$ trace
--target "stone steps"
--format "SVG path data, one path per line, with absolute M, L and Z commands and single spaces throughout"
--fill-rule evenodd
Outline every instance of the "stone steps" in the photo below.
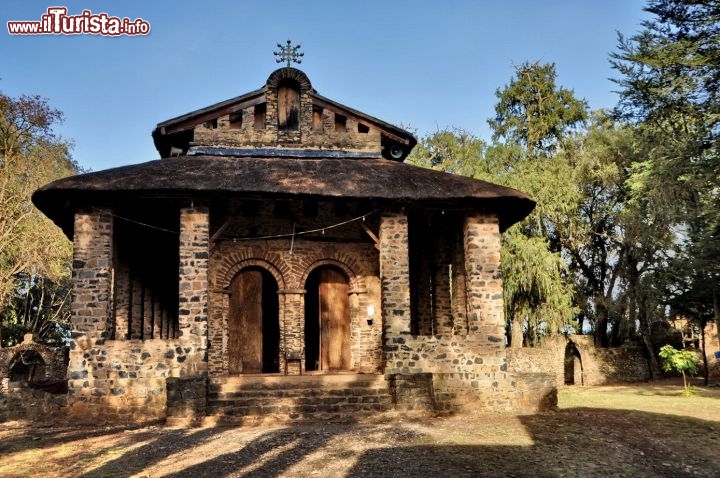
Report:
M 210 424 L 246 424 L 276 422 L 283 423 L 303 421 L 351 421 L 368 417 L 391 410 L 393 405 L 387 382 L 382 375 L 346 375 L 267 376 L 249 376 L 215 377 L 209 381 L 206 422 Z

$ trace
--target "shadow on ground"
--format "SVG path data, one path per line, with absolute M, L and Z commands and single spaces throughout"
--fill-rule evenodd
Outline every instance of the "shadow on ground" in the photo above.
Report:
M 464 418 L 438 419 L 415 423 L 399 422 L 392 424 L 319 424 L 277 428 L 230 429 L 224 428 L 179 429 L 161 427 L 133 430 L 118 429 L 83 431 L 28 430 L 0 443 L 0 454 L 30 448 L 45 455 L 46 460 L 59 460 L 50 450 L 61 444 L 81 444 L 84 438 L 115 439 L 111 457 L 107 449 L 79 450 L 75 456 L 66 457 L 66 476 L 100 477 L 115 476 L 231 477 L 334 476 L 393 477 L 399 476 L 480 477 L 720 477 L 720 422 L 645 412 L 592 408 L 571 408 L 552 413 L 518 417 L 506 416 L 515 426 L 504 426 L 504 418 L 492 417 L 494 425 L 488 429 L 482 416 Z M 524 427 L 533 444 L 521 446 L 516 433 Z M 501 445 L 483 445 L 491 440 Z
M 397 476 L 500 477 L 692 477 L 720 477 L 720 423 L 690 418 L 641 412 L 587 408 L 564 409 L 556 413 L 519 417 L 522 423 L 532 437 L 534 444 L 530 446 L 484 446 L 465 444 L 445 444 L 380 448 L 364 452 L 346 476 L 392 477 Z

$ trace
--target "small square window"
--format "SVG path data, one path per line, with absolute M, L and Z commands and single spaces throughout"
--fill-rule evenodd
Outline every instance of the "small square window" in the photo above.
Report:
M 229 118 L 229 127 L 233 129 L 240 129 L 242 128 L 243 120 L 243 114 L 242 110 L 236 112 L 230 113 Z
M 346 129 L 347 118 L 344 116 L 336 113 L 335 116 L 335 131 L 339 131 L 343 132 L 347 130 Z

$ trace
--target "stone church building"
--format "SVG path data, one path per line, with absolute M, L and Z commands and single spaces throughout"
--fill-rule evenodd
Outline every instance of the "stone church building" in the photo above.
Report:
M 260 89 L 158 124 L 152 136 L 162 159 L 65 178 L 36 191 L 32 201 L 74 241 L 72 331 L 68 381 L 67 411 L 76 419 L 128 421 L 223 416 L 241 420 L 264 414 L 298 417 L 340 418 L 386 410 L 535 409 L 551 403 L 555 385 L 546 376 L 509 371 L 506 355 L 500 263 L 500 233 L 530 213 L 535 202 L 518 191 L 490 183 L 404 164 L 417 139 L 406 131 L 320 95 L 302 71 L 287 66 L 274 71 Z

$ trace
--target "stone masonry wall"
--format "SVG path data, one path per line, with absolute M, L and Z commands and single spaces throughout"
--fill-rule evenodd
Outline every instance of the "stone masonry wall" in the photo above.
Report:
M 408 221 L 405 213 L 388 211 L 383 214 L 380 221 L 379 233 L 380 257 L 380 272 L 382 300 L 381 306 L 383 321 L 383 347 L 385 354 L 385 373 L 390 375 L 404 372 L 403 368 L 411 366 L 403 359 L 411 349 L 406 345 L 406 341 L 411 338 L 411 310 L 409 285 L 410 281 L 408 247 Z
M 7 348 L 0 348 L 0 421 L 21 419 L 38 420 L 49 420 L 63 415 L 67 400 L 65 383 L 67 368 L 67 349 L 60 347 L 50 347 L 32 342 L 32 334 L 27 334 L 23 343 Z M 25 365 L 25 359 L 33 360 L 39 357 L 42 361 L 33 371 L 32 381 L 28 382 L 28 376 L 16 377 L 15 381 L 11 380 L 15 367 Z
M 385 371 L 394 387 L 394 401 L 408 407 L 433 405 L 436 409 L 453 410 L 469 407 L 490 410 L 536 409 L 552 407 L 556 402 L 554 377 L 540 374 L 519 375 L 508 372 L 505 353 L 502 284 L 500 276 L 500 234 L 496 217 L 489 215 L 470 215 L 464 222 L 464 276 L 466 288 L 467 328 L 457 328 L 457 334 L 426 336 L 410 334 L 410 307 L 408 285 L 408 236 L 407 217 L 402 213 L 384 213 L 380 225 L 380 264 L 383 296 Z M 427 387 L 429 373 L 432 377 L 433 398 L 418 397 Z
M 207 350 L 208 314 L 208 289 L 209 285 L 208 274 L 209 248 L 209 211 L 205 208 L 186 208 L 181 210 L 180 251 L 179 299 L 178 319 L 180 332 L 180 341 L 189 343 L 203 350 Z
M 529 348 L 525 347 L 508 349 L 508 364 L 510 371 L 518 373 L 541 373 L 555 376 L 558 384 L 566 383 L 566 374 L 572 373 L 575 384 L 586 386 L 645 381 L 650 379 L 649 367 L 644 349 L 640 346 L 629 345 L 613 348 L 596 348 L 592 335 L 573 335 L 549 341 L 541 347 Z M 580 355 L 580 361 L 575 361 L 572 357 L 568 358 L 575 363 L 566 369 L 567 349 L 571 343 L 575 346 Z M 573 369 L 581 366 L 581 370 Z
M 142 422 L 165 418 L 166 398 L 166 381 L 167 377 L 201 376 L 207 373 L 207 310 L 208 212 L 200 207 L 181 210 L 180 257 L 180 337 L 172 340 L 105 340 L 104 334 L 108 311 L 107 298 L 100 307 L 100 301 L 95 299 L 109 297 L 110 282 L 104 279 L 111 259 L 111 221 L 107 213 L 99 212 L 76 215 L 74 267 L 73 329 L 68 372 L 68 414 L 76 422 Z M 105 314 L 90 312 L 101 309 Z
M 564 337 L 559 337 L 555 340 L 549 340 L 540 347 L 531 347 L 511 348 L 507 348 L 508 368 L 512 371 L 520 373 L 543 373 L 555 376 L 557 384 L 564 384 L 564 360 L 567 341 Z
M 113 219 L 109 211 L 98 210 L 93 212 L 78 212 L 75 217 L 74 231 L 73 272 L 73 302 L 71 316 L 74 339 L 81 340 L 98 341 L 107 338 L 107 323 L 110 312 L 111 286 Z

